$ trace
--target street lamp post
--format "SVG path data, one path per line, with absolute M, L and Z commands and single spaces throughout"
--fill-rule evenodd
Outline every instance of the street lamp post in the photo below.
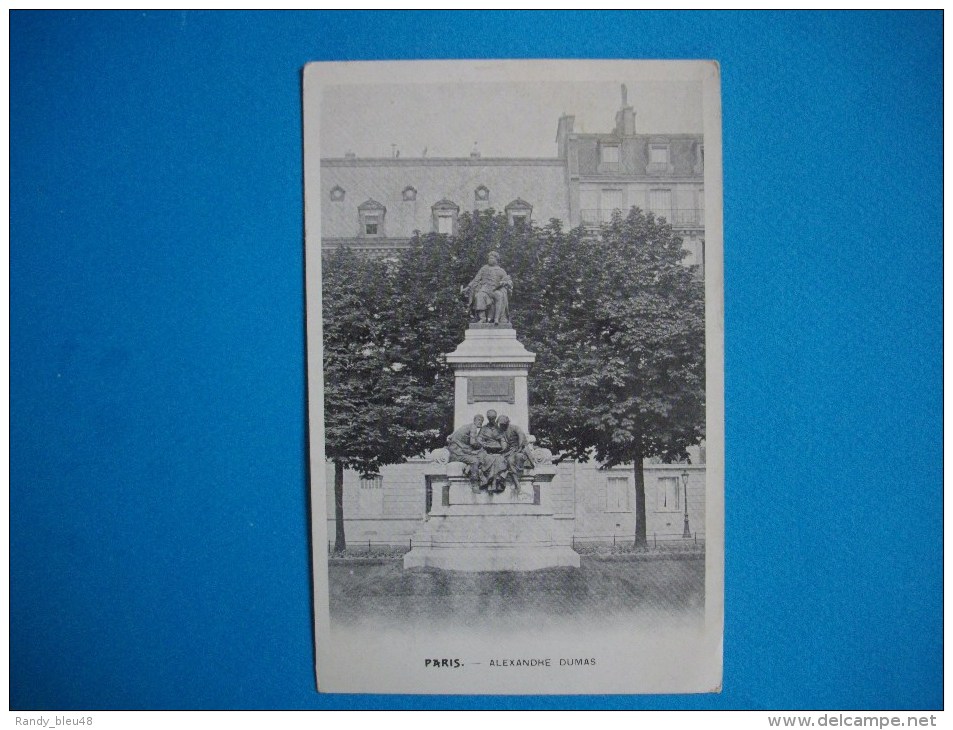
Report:
M 687 486 L 689 474 L 686 470 L 682 472 L 681 477 L 683 485 L 684 495 L 684 523 L 683 538 L 690 538 L 691 534 L 689 524 L 687 490 Z

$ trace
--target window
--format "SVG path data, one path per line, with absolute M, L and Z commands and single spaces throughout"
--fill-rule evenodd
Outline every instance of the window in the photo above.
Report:
M 608 222 L 611 218 L 613 211 L 622 211 L 624 204 L 624 191 L 621 189 L 602 189 L 600 199 L 600 206 L 603 222 Z
M 504 209 L 510 226 L 527 226 L 531 220 L 533 206 L 521 198 L 517 198 L 509 203 Z
M 455 234 L 456 230 L 457 217 L 459 212 L 459 206 L 447 199 L 443 199 L 432 206 L 433 222 L 433 230 L 437 233 L 447 235 L 451 235 Z
M 386 209 L 382 204 L 370 198 L 358 207 L 360 226 L 360 237 L 384 237 L 384 221 Z
M 704 144 L 698 144 L 696 148 L 695 174 L 700 174 L 704 172 Z
M 629 480 L 627 476 L 618 477 L 614 476 L 610 476 L 607 480 L 607 487 L 606 510 L 610 512 L 626 512 L 630 511 L 629 500 Z
M 620 147 L 618 144 L 606 143 L 600 145 L 600 159 L 599 172 L 607 172 L 618 171 L 620 168 Z
M 672 191 L 669 189 L 653 189 L 649 191 L 649 210 L 653 212 L 657 216 L 662 216 L 671 221 L 672 211 Z
M 487 210 L 490 206 L 490 190 L 484 185 L 479 185 L 474 191 L 474 209 L 480 211 Z
M 580 219 L 582 223 L 589 225 L 594 225 L 602 222 L 600 208 L 600 192 L 598 189 L 586 188 L 580 188 Z
M 658 481 L 657 507 L 657 511 L 662 512 L 676 512 L 681 510 L 680 500 L 681 490 L 680 485 L 680 481 L 678 477 L 660 477 Z
M 669 158 L 669 150 L 667 146 L 655 145 L 650 146 L 650 159 L 649 161 L 651 165 L 667 165 Z
M 339 186 L 334 186 L 330 191 L 330 200 L 333 202 L 343 202 L 345 198 L 345 190 Z
M 361 478 L 358 497 L 358 513 L 362 516 L 379 516 L 383 515 L 383 492 L 382 477 L 379 475 L 374 475 Z
M 648 162 L 647 171 L 650 173 L 672 173 L 674 170 L 671 164 L 669 143 L 655 143 L 649 144 L 648 155 Z
M 402 201 L 415 201 L 417 197 L 417 191 L 413 186 L 408 186 L 403 189 L 402 194 Z

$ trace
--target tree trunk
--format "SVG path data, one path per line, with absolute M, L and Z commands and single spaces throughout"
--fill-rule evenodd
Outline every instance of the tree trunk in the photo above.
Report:
M 646 501 L 643 456 L 640 448 L 636 448 L 633 453 L 633 463 L 635 494 L 636 519 L 635 542 L 636 547 L 647 547 L 646 516 Z
M 335 461 L 334 487 L 335 499 L 335 519 L 336 531 L 334 552 L 339 553 L 343 553 L 346 548 L 343 505 L 344 469 L 343 465 L 340 461 Z

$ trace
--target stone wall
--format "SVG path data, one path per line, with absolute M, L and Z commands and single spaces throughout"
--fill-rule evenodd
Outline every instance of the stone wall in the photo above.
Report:
M 603 470 L 593 463 L 570 463 L 560 464 L 557 474 L 550 487 L 559 535 L 568 542 L 572 540 L 608 542 L 633 539 L 635 530 L 635 502 L 633 469 L 629 466 Z M 356 472 L 345 471 L 344 509 L 347 540 L 356 545 L 367 542 L 396 545 L 408 543 L 426 513 L 426 463 L 421 460 L 383 468 L 379 485 L 373 480 L 362 480 Z M 688 473 L 688 507 L 691 532 L 702 540 L 705 535 L 705 465 L 682 465 L 646 464 L 644 468 L 646 492 L 646 526 L 649 540 L 677 540 L 681 538 L 684 522 L 684 491 L 680 475 Z M 328 465 L 326 472 L 327 485 L 328 535 L 333 540 L 334 526 L 333 466 Z

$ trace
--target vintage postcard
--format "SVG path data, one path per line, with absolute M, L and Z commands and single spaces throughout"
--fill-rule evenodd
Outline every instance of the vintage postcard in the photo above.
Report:
M 310 64 L 303 75 L 309 417 L 317 687 L 321 692 L 514 694 L 719 692 L 722 681 L 724 514 L 722 195 L 720 79 L 714 61 L 463 61 Z

